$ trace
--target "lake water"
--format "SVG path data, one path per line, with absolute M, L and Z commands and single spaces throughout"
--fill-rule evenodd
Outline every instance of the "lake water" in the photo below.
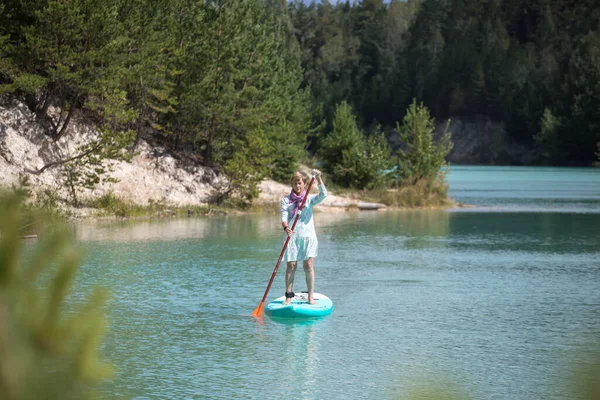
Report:
M 451 198 L 477 207 L 445 211 L 321 212 L 315 216 L 320 245 L 316 266 L 318 292 L 328 295 L 336 305 L 333 313 L 323 320 L 301 323 L 280 323 L 265 317 L 262 323 L 249 316 L 261 299 L 282 247 L 282 234 L 277 215 L 220 217 L 77 226 L 77 234 L 86 258 L 76 284 L 75 299 L 83 298 L 94 285 L 108 287 L 113 295 L 108 307 L 110 327 L 101 353 L 116 366 L 117 376 L 102 389 L 106 398 L 153 399 L 404 399 L 424 388 L 438 388 L 457 399 L 576 399 L 572 386 L 581 368 L 596 361 L 600 350 L 600 169 L 473 167 L 453 167 L 448 177 Z M 284 269 L 282 265 L 269 294 L 268 301 L 284 293 Z M 297 272 L 295 291 L 305 289 L 303 270 Z

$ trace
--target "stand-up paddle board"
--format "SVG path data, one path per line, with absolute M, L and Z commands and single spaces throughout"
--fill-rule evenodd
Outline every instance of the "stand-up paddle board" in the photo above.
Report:
M 312 305 L 308 303 L 308 294 L 304 292 L 302 293 L 297 293 L 289 305 L 284 305 L 285 296 L 282 296 L 269 303 L 266 308 L 266 313 L 272 317 L 281 318 L 307 318 L 324 317 L 332 313 L 334 307 L 331 299 L 324 295 L 319 293 L 314 293 L 314 299 L 316 304 Z

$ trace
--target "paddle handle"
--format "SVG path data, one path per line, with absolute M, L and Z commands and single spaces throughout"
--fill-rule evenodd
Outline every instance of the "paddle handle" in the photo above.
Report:
M 276 265 L 265 292 L 261 301 L 261 305 L 264 303 L 272 284 L 278 270 L 284 254 L 285 254 L 286 249 L 291 237 L 289 235 L 285 242 Z M 291 229 L 293 231 L 295 227 L 302 210 L 308 197 L 311 187 L 315 179 L 314 175 L 310 182 L 306 191 L 306 194 L 297 213 L 292 226 Z

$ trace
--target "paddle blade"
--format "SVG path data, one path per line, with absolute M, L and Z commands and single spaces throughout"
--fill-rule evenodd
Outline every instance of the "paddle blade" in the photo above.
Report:
M 263 316 L 264 302 L 261 302 L 253 312 L 251 315 L 251 316 L 259 318 L 262 318 Z

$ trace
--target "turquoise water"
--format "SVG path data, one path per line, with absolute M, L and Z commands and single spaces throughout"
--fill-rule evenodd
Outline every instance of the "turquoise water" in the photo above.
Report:
M 80 299 L 96 285 L 109 287 L 113 295 L 108 310 L 111 327 L 101 351 L 116 367 L 118 375 L 102 389 L 106 398 L 155 399 L 402 399 L 422 387 L 440 387 L 459 398 L 492 399 L 575 399 L 569 386 L 580 367 L 593 361 L 600 348 L 600 170 L 469 167 L 453 167 L 449 177 L 453 198 L 478 207 L 446 211 L 322 212 L 315 215 L 320 244 L 316 265 L 317 291 L 328 295 L 336 305 L 333 314 L 322 320 L 288 325 L 266 318 L 261 323 L 249 316 L 262 297 L 280 251 L 282 239 L 277 216 L 238 216 L 77 226 L 78 237 L 86 256 L 76 287 L 75 300 Z M 284 292 L 282 267 L 268 296 L 269 301 Z M 297 275 L 296 291 L 305 289 L 303 272 Z
M 599 201 L 600 197 L 600 168 L 563 168 L 501 167 L 459 166 L 451 167 L 448 179 L 450 186 L 450 194 L 453 198 L 468 204 L 474 204 L 478 206 L 478 211 L 502 211 L 590 213 L 600 213 Z

